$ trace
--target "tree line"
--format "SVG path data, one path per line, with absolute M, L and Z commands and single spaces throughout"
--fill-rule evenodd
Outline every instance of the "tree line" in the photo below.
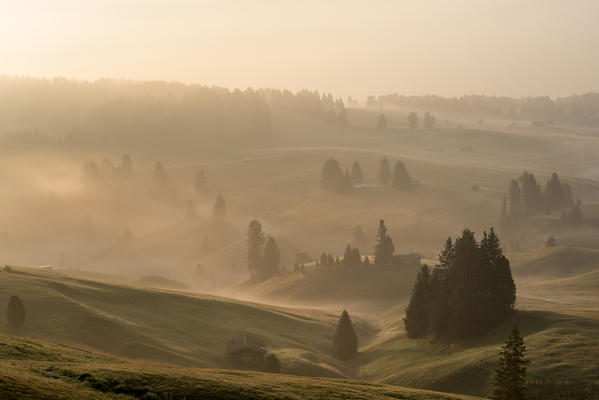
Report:
M 376 97 L 370 95 L 365 102 L 368 107 L 381 107 L 388 105 L 425 109 L 449 112 L 481 114 L 499 117 L 519 118 L 521 117 L 565 121 L 589 125 L 599 125 L 599 93 L 590 92 L 585 94 L 552 99 L 546 96 L 516 98 L 479 95 L 466 95 L 458 97 L 443 97 L 435 95 L 415 96 L 406 96 L 395 93 Z
M 321 188 L 337 193 L 346 194 L 350 193 L 355 189 L 361 187 L 364 183 L 364 174 L 360 165 L 356 160 L 352 165 L 351 172 L 347 169 L 343 171 L 338 161 L 334 159 L 329 159 L 324 162 L 321 172 Z M 379 163 L 378 178 L 381 185 L 386 186 L 390 186 L 399 190 L 408 189 L 419 184 L 418 182 L 412 179 L 404 162 L 397 160 L 394 165 L 392 172 L 389 161 L 386 157 L 383 157 Z
M 406 331 L 409 337 L 416 338 L 431 335 L 437 339 L 450 340 L 457 340 L 482 334 L 496 326 L 513 312 L 516 295 L 516 288 L 513 280 L 509 261 L 503 254 L 498 237 L 492 227 L 489 232 L 485 232 L 479 243 L 471 230 L 465 229 L 460 237 L 454 241 L 449 237 L 439 257 L 439 264 L 432 269 L 426 265 L 421 268 L 415 282 L 404 320 Z

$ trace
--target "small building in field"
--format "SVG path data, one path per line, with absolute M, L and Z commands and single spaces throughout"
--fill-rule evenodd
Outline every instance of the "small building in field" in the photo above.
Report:
M 243 334 L 230 340 L 226 344 L 226 352 L 230 362 L 231 367 L 241 369 L 262 370 L 264 366 L 264 360 L 267 353 L 265 342 L 260 338 L 243 333 Z

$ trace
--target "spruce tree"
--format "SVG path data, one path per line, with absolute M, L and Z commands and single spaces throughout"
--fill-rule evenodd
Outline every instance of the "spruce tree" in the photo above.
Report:
M 280 363 L 278 359 L 275 355 L 271 353 L 266 356 L 264 362 L 264 368 L 265 372 L 272 373 L 280 373 L 280 369 L 281 367 Z
M 380 162 L 379 170 L 378 174 L 379 180 L 381 184 L 386 186 L 390 183 L 391 179 L 391 171 L 389 163 L 387 158 L 383 157 Z
M 262 259 L 258 273 L 258 278 L 261 280 L 265 280 L 270 278 L 278 274 L 280 269 L 280 252 L 277 244 L 274 238 L 270 235 L 269 235 L 264 246 L 263 254 Z
M 566 205 L 566 201 L 562 184 L 557 173 L 554 171 L 549 181 L 546 183 L 544 195 L 545 199 L 545 205 L 548 210 L 558 209 Z
M 408 126 L 412 129 L 414 129 L 418 127 L 418 115 L 414 112 L 410 112 L 408 116 Z
M 220 219 L 223 219 L 226 215 L 226 204 L 223 196 L 219 194 L 216 199 L 215 202 L 213 209 L 213 217 Z
M 246 243 L 247 249 L 247 268 L 253 278 L 255 278 L 258 272 L 262 258 L 262 253 L 265 240 L 264 234 L 262 231 L 262 224 L 256 220 L 252 220 L 249 224 L 247 234 L 247 239 Z
M 416 338 L 424 336 L 428 332 L 429 318 L 431 307 L 432 294 L 430 268 L 426 265 L 423 265 L 416 278 L 416 280 L 408 306 L 406 310 L 406 315 L 404 319 L 404 323 L 407 335 L 411 338 Z
M 332 355 L 336 358 L 346 361 L 352 359 L 357 355 L 358 339 L 353 327 L 349 314 L 344 310 L 340 318 L 334 335 L 333 350 Z
M 408 172 L 404 163 L 398 160 L 395 164 L 394 169 L 393 175 L 392 182 L 393 187 L 397 189 L 404 189 L 408 188 L 411 184 L 412 180 Z
M 204 169 L 202 169 L 197 171 L 194 180 L 194 188 L 196 195 L 201 196 L 206 196 L 210 193 L 210 189 L 208 185 L 207 180 Z
M 524 210 L 527 215 L 532 215 L 543 210 L 543 198 L 541 188 L 537 182 L 533 174 L 524 171 L 519 179 L 522 189 L 522 199 Z
M 21 327 L 24 323 L 26 314 L 25 307 L 21 299 L 17 295 L 12 295 L 9 300 L 6 312 L 7 325 L 9 329 L 17 329 Z
M 522 215 L 522 205 L 521 207 L 522 200 L 520 187 L 517 180 L 512 180 L 510 184 L 508 195 L 509 201 L 509 209 L 510 219 L 515 222 L 519 221 Z
M 493 385 L 495 387 L 492 398 L 495 400 L 526 400 L 526 365 L 529 361 L 524 359 L 526 349 L 523 338 L 520 335 L 518 328 L 514 327 L 511 332 L 500 353 L 500 358 L 498 363 L 498 367 L 495 371 L 495 375 Z
M 374 257 L 375 255 L 374 264 L 377 266 L 382 267 L 391 265 L 393 259 L 393 255 L 395 251 L 395 247 L 392 240 L 390 236 L 387 235 L 387 229 L 383 220 L 382 219 L 379 221 L 379 225 L 377 233 L 377 243 L 374 249 L 375 252 Z
M 363 182 L 363 173 L 359 163 L 355 160 L 352 166 L 351 175 L 352 183 L 355 184 L 362 184 Z
M 387 129 L 387 120 L 385 114 L 381 113 L 380 113 L 377 119 L 376 126 L 376 130 L 379 131 L 386 131 Z

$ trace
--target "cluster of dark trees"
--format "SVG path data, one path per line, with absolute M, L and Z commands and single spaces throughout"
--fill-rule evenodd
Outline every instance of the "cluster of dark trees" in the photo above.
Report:
M 247 234 L 247 268 L 251 275 L 252 281 L 264 281 L 280 273 L 280 264 L 281 258 L 277 243 L 271 235 L 267 235 L 263 232 L 261 223 L 256 220 L 252 220 L 249 224 Z
M 408 189 L 416 183 L 409 174 L 405 165 L 402 161 L 398 160 L 395 163 L 393 171 L 392 173 L 389 162 L 387 158 L 383 157 L 380 162 L 378 174 L 379 180 L 382 185 L 386 186 L 390 185 L 396 189 Z
M 321 174 L 321 187 L 326 190 L 330 190 L 337 193 L 351 193 L 353 189 L 352 177 L 347 169 L 344 174 L 337 160 L 333 159 L 328 159 L 323 166 Z M 358 163 L 354 163 L 356 164 L 361 176 L 361 170 Z
M 516 288 L 512 277 L 509 260 L 503 255 L 498 236 L 491 227 L 489 233 L 485 232 L 480 242 L 475 239 L 474 233 L 468 229 L 464 230 L 461 237 L 454 241 L 449 238 L 439 257 L 439 265 L 432 269 L 424 265 L 418 275 L 413 290 L 404 321 L 408 336 L 414 338 L 430 335 L 443 340 L 457 340 L 482 334 L 493 328 L 506 318 L 513 311 L 516 295 Z
M 122 179 L 130 179 L 133 175 L 133 165 L 132 160 L 129 154 L 124 154 L 121 158 L 121 165 L 115 166 L 110 158 L 104 158 L 99 166 L 92 160 L 86 162 L 83 167 L 82 179 L 89 182 L 97 182 L 106 179 L 111 179 L 115 178 Z
M 273 111 L 283 111 L 319 118 L 340 125 L 347 124 L 347 114 L 343 101 L 332 96 L 304 90 L 295 93 L 273 89 L 243 90 L 182 84 L 173 82 L 142 82 L 107 80 L 99 80 L 92 82 L 80 82 L 61 79 L 50 80 L 10 77 L 0 77 L 0 102 L 6 105 L 0 112 L 0 127 L 3 131 L 16 133 L 2 139 L 4 145 L 27 146 L 63 146 L 74 147 L 94 145 L 121 145 L 125 143 L 141 143 L 149 140 L 167 142 L 171 145 L 186 143 L 239 143 L 268 141 L 272 134 Z M 45 127 L 43 134 L 38 131 L 38 127 Z
M 485 114 L 491 116 L 515 118 L 521 117 L 551 120 L 560 120 L 591 125 L 599 125 L 599 93 L 588 93 L 581 95 L 576 95 L 553 100 L 546 96 L 519 98 L 515 98 L 479 95 L 470 95 L 448 98 L 434 95 L 418 96 L 405 96 L 397 94 L 382 95 L 377 98 L 373 96 L 368 97 L 366 103 L 368 107 L 381 107 L 386 104 L 390 105 L 459 113 Z
M 373 264 L 378 267 L 384 267 L 399 266 L 400 262 L 399 254 L 395 254 L 395 248 L 392 238 L 388 235 L 384 220 L 380 219 L 376 237 L 376 244 L 374 247 L 374 257 Z M 322 253 L 320 257 L 316 262 L 316 265 L 333 265 L 337 264 L 349 267 L 370 266 L 371 262 L 367 255 L 362 259 L 359 248 L 355 245 L 347 244 L 343 258 L 334 257 L 329 253 Z M 357 225 L 354 235 L 353 242 L 365 243 L 365 237 L 361 227 Z
M 580 209 L 580 199 L 575 204 L 572 189 L 570 185 L 561 181 L 557 173 L 553 172 L 551 178 L 547 181 L 543 190 L 533 174 L 526 171 L 524 171 L 519 178 L 511 181 L 508 191 L 507 198 L 503 198 L 501 214 L 501 222 L 503 227 L 511 225 L 516 225 L 527 217 L 542 212 L 546 212 L 567 207 L 572 207 L 571 210 L 562 214 L 562 219 L 564 223 L 571 224 L 577 224 L 582 222 L 582 213 Z
M 357 355 L 358 345 L 358 338 L 356 334 L 350 317 L 346 310 L 344 310 L 341 315 L 335 331 L 333 343 L 333 349 L 332 353 L 333 357 L 346 361 L 353 359 Z

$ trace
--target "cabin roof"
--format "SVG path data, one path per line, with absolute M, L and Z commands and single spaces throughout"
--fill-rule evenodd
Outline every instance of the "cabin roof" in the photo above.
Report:
M 240 336 L 233 338 L 226 343 L 226 350 L 227 354 L 235 353 L 241 350 L 248 349 L 266 354 L 266 349 L 265 342 L 260 338 L 243 333 Z

